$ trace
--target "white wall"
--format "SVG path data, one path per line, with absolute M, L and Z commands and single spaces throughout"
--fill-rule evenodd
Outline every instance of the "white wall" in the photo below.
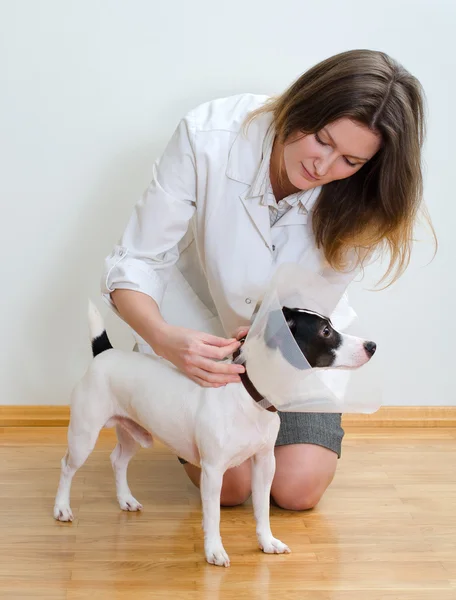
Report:
M 71 386 L 84 371 L 90 358 L 87 338 L 86 297 L 99 298 L 99 280 L 103 260 L 119 236 L 137 198 L 148 183 L 152 164 L 183 114 L 202 101 L 239 92 L 278 93 L 312 64 L 340 51 L 362 47 L 382 50 L 392 55 L 421 80 L 427 93 L 430 116 L 426 153 L 425 196 L 439 236 L 440 249 L 435 261 L 426 266 L 433 253 L 430 238 L 424 232 L 408 272 L 393 288 L 374 294 L 364 290 L 380 272 L 374 268 L 352 294 L 353 302 L 383 353 L 385 404 L 430 405 L 455 404 L 455 391 L 448 384 L 454 361 L 455 319 L 451 312 L 455 299 L 454 253 L 449 229 L 456 216 L 453 180 L 456 130 L 452 109 L 456 95 L 455 5 L 452 0 L 385 0 L 381 3 L 363 0 L 329 0 L 324 2 L 249 0 L 214 1 L 92 0 L 69 1 L 61 0 L 0 0 L 0 179 L 2 256 L 1 260 L 1 404 L 66 404 Z M 131 337 L 120 320 L 110 315 L 107 320 L 114 343 L 131 348 Z

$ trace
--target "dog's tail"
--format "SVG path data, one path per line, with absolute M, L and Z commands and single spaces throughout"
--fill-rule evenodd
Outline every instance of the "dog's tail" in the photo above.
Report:
M 94 357 L 106 350 L 114 348 L 113 347 L 107 335 L 103 319 L 100 313 L 92 301 L 89 300 L 88 310 L 89 332 L 93 355 Z

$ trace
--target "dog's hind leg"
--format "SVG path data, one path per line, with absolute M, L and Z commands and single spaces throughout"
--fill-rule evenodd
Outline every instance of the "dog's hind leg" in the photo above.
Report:
M 127 480 L 127 470 L 129 462 L 136 452 L 139 446 L 139 444 L 122 424 L 116 424 L 116 430 L 118 443 L 111 455 L 111 462 L 115 474 L 117 498 L 121 509 L 128 511 L 137 511 L 142 509 L 142 505 L 135 499 L 131 493 Z
M 64 457 L 61 462 L 61 473 L 54 509 L 54 518 L 60 521 L 73 521 L 73 515 L 70 506 L 70 493 L 72 480 L 76 472 L 84 463 L 92 451 L 96 443 L 100 431 L 103 425 L 96 427 L 86 428 L 87 423 L 84 423 L 85 427 L 77 427 L 71 421 L 68 432 L 68 449 Z

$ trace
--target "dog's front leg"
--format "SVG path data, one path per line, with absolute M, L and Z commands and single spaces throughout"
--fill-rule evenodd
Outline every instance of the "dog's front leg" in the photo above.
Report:
M 203 513 L 204 544 L 206 560 L 211 564 L 228 567 L 230 564 L 229 558 L 223 546 L 220 534 L 220 506 L 221 492 L 224 472 L 219 468 L 204 463 L 200 466 L 202 468 L 200 485 Z
M 270 505 L 270 492 L 275 472 L 275 463 L 274 446 L 256 454 L 252 459 L 253 472 L 252 477 L 252 498 L 256 523 L 256 528 L 257 536 L 260 548 L 266 553 L 289 553 L 290 549 L 280 541 L 274 538 L 271 531 L 269 511 Z

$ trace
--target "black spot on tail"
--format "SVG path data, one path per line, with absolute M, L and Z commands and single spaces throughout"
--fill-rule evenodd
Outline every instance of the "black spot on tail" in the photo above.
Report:
M 92 340 L 92 351 L 94 357 L 101 353 L 105 351 L 113 348 L 107 335 L 106 331 L 102 331 L 104 332 L 98 337 Z

